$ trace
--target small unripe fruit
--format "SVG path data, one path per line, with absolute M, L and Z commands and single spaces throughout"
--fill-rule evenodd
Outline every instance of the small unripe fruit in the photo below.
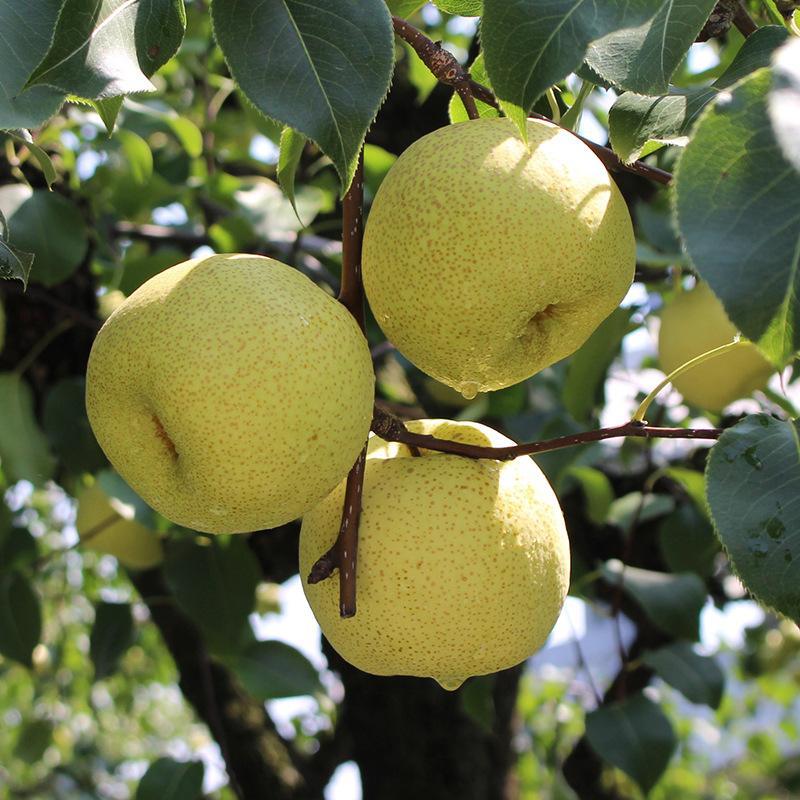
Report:
M 682 292 L 662 311 L 658 347 L 661 369 L 668 374 L 693 358 L 715 348 L 734 341 L 737 331 L 726 315 L 723 305 L 705 282 L 699 282 L 692 290 Z M 754 344 L 748 343 L 709 359 L 691 368 L 674 379 L 673 384 L 689 404 L 717 412 L 737 399 L 748 396 L 754 391 L 763 387 L 775 369 Z
M 115 556 L 125 566 L 140 569 L 156 566 L 163 561 L 163 549 L 159 538 L 156 533 L 135 520 L 132 511 L 119 501 L 108 496 L 99 484 L 95 483 L 79 493 L 76 525 L 83 548 Z

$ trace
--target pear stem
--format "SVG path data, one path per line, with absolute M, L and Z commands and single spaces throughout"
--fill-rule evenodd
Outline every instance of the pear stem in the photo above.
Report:
M 660 392 L 677 377 L 704 362 L 733 349 L 750 343 L 746 340 L 739 339 L 705 352 L 691 359 L 668 374 L 644 399 L 633 416 L 631 421 L 642 423 L 650 406 Z
M 452 454 L 471 458 L 509 461 L 520 457 L 613 438 L 629 437 L 640 438 L 661 438 L 715 440 L 723 433 L 721 428 L 669 428 L 649 425 L 645 422 L 633 420 L 619 426 L 592 430 L 546 440 L 497 448 L 441 439 L 431 435 L 414 433 L 408 430 L 401 420 L 375 407 L 372 430 L 381 438 L 426 450 Z
M 356 583 L 358 536 L 366 456 L 366 444 L 347 477 L 344 504 L 339 532 L 335 544 L 312 565 L 308 578 L 309 583 L 317 583 L 330 577 L 335 570 L 339 569 L 339 604 L 341 617 L 346 618 L 354 616 L 356 612 Z M 365 331 L 364 294 L 361 270 L 361 258 L 363 238 L 363 151 L 362 147 L 353 180 L 343 199 L 342 240 L 343 246 L 341 287 L 338 299 L 349 311 L 363 332 Z
M 501 111 L 500 104 L 491 90 L 470 78 L 468 73 L 453 56 L 419 30 L 405 20 L 393 15 L 392 20 L 395 33 L 412 47 L 426 66 L 440 82 L 457 87 L 461 83 L 466 83 L 473 97 Z M 588 146 L 597 156 L 608 170 L 624 170 L 665 185 L 670 183 L 672 179 L 671 173 L 638 161 L 628 164 L 624 163 L 611 149 L 595 143 L 564 127 Z M 554 122 L 543 115 L 530 112 L 527 116 Z M 463 101 L 464 95 L 459 91 Z

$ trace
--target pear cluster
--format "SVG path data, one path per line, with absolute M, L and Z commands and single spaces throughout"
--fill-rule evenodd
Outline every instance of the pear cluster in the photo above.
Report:
M 248 255 L 218 255 L 182 263 L 157 275 L 112 308 L 95 342 L 87 371 L 87 410 L 96 438 L 118 472 L 145 501 L 173 523 L 208 533 L 235 533 L 271 528 L 301 516 L 300 559 L 303 577 L 338 537 L 347 473 L 368 439 L 375 379 L 366 338 L 342 305 L 294 269 L 271 259 Z M 484 119 L 448 126 L 418 140 L 392 167 L 376 196 L 364 231 L 363 274 L 368 301 L 383 332 L 418 369 L 468 398 L 517 383 L 576 351 L 620 301 L 632 282 L 635 257 L 633 230 L 625 202 L 602 164 L 581 141 L 552 124 L 531 120 L 524 142 L 508 119 Z M 374 437 L 369 442 L 360 522 L 358 612 L 352 620 L 339 617 L 337 580 L 303 587 L 325 635 L 345 659 L 370 673 L 431 676 L 452 690 L 470 676 L 493 672 L 521 662 L 544 643 L 561 610 L 569 586 L 570 558 L 564 519 L 555 494 L 537 465 L 528 456 L 505 463 L 409 449 Z M 161 557 L 151 542 L 131 549 L 137 526 L 93 486 L 80 497 L 79 527 L 88 542 L 141 568 Z M 440 438 L 498 447 L 512 442 L 484 425 L 420 419 L 410 429 Z

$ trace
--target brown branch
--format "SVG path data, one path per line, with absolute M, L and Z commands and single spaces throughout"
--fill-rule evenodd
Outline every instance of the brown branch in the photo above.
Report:
M 479 119 L 480 115 L 473 95 L 471 90 L 469 81 L 465 81 L 456 86 L 456 91 L 461 99 L 469 119 Z
M 421 31 L 403 19 L 393 16 L 392 21 L 395 33 L 412 47 L 423 62 L 440 82 L 455 87 L 461 84 L 470 82 L 470 77 L 468 72 L 449 51 L 441 47 L 440 43 L 432 41 Z
M 342 267 L 341 286 L 338 299 L 348 310 L 354 318 L 363 332 L 365 330 L 364 295 L 361 271 L 361 256 L 363 237 L 363 147 L 352 182 L 343 199 L 342 240 Z
M 416 28 L 404 20 L 393 16 L 393 24 L 395 32 L 414 49 L 432 73 L 440 82 L 455 86 L 463 101 L 464 95 L 458 86 L 466 87 L 471 96 L 499 110 L 500 106 L 492 91 L 478 82 L 474 81 L 454 57 Z M 609 148 L 598 144 L 572 131 L 565 128 L 570 133 L 582 141 L 594 152 L 608 170 L 619 170 L 626 171 L 665 185 L 671 182 L 672 174 L 664 170 L 650 166 L 639 160 L 627 165 Z M 529 116 L 556 124 L 550 118 L 531 112 Z M 447 63 L 447 67 L 442 66 L 443 61 Z
M 472 80 L 469 74 L 452 53 L 443 48 L 439 42 L 434 42 L 414 26 L 399 17 L 393 16 L 392 20 L 395 33 L 411 46 L 433 74 L 441 83 L 454 87 L 463 103 L 469 119 L 478 119 L 480 115 L 476 106 Z
M 542 441 L 496 448 L 440 439 L 432 435 L 413 433 L 406 428 L 402 421 L 376 408 L 374 413 L 372 429 L 378 436 L 388 441 L 394 441 L 419 448 L 469 457 L 506 461 L 522 456 L 536 454 L 587 443 L 622 437 L 655 438 L 669 438 L 715 440 L 723 433 L 722 429 L 713 428 L 705 429 L 673 428 L 650 426 L 646 423 L 632 421 L 616 427 L 598 429 Z
M 736 8 L 739 4 L 738 0 L 718 0 L 709 17 L 700 32 L 695 39 L 695 42 L 705 42 L 713 38 L 721 38 L 727 33 L 732 24 Z
M 308 578 L 309 583 L 317 583 L 331 576 L 335 570 L 339 570 L 339 597 L 340 615 L 344 618 L 355 616 L 356 610 L 356 582 L 358 535 L 366 456 L 366 444 L 347 476 L 344 503 L 339 533 L 333 546 L 312 565 Z M 363 332 L 365 328 L 364 295 L 361 267 L 361 256 L 363 236 L 363 150 L 362 148 L 353 180 L 343 200 L 342 243 L 342 271 L 341 288 L 338 299 L 350 312 Z
M 734 12 L 733 23 L 742 35 L 747 38 L 758 30 L 758 26 L 754 21 L 740 1 L 736 5 Z
M 210 243 L 208 237 L 202 226 L 196 225 L 189 228 L 184 228 L 152 224 L 135 224 L 125 221 L 118 221 L 111 226 L 111 235 L 147 241 L 155 241 L 159 242 L 168 241 L 194 248 Z

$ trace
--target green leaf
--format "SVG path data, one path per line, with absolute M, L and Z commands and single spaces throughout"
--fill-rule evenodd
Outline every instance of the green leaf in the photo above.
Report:
M 491 735 L 495 718 L 495 707 L 493 691 L 495 681 L 493 675 L 484 675 L 470 678 L 462 687 L 458 695 L 460 699 L 463 711 L 486 733 Z
M 295 194 L 295 202 L 296 212 L 277 184 L 267 179 L 254 179 L 250 181 L 243 181 L 240 189 L 235 192 L 234 198 L 257 235 L 267 241 L 293 241 L 296 233 L 313 220 L 323 207 L 326 198 L 323 190 L 315 186 L 302 186 Z
M 679 5 L 670 0 L 611 0 L 600 4 L 574 0 L 549 0 L 542 2 L 527 0 L 485 0 L 481 28 L 481 39 L 489 75 L 496 94 L 507 112 L 522 129 L 525 115 L 547 88 L 578 69 L 585 58 L 592 70 L 617 87 L 642 93 L 665 92 L 669 78 L 680 62 L 714 6 L 714 0 Z
M 734 568 L 744 584 L 760 601 L 796 621 L 800 621 L 800 508 L 796 502 L 800 492 L 800 423 L 780 421 L 763 414 L 749 416 L 724 433 L 712 450 L 706 467 L 707 497 L 717 534 L 730 557 Z
M 198 127 L 190 120 L 181 116 L 172 108 L 156 101 L 136 102 L 128 97 L 125 102 L 126 120 L 134 121 L 137 117 L 144 120 L 149 126 L 172 133 L 184 149 L 187 155 L 194 159 L 202 155 L 203 147 L 202 134 Z
M 483 53 L 479 53 L 469 69 L 472 79 L 488 88 L 492 87 L 486 70 L 484 57 Z M 457 92 L 453 92 L 448 106 L 449 118 L 452 123 L 467 121 L 469 117 L 462 101 Z M 494 107 L 476 98 L 476 105 L 480 117 L 499 117 L 499 112 Z
M 248 619 L 255 605 L 255 590 L 260 578 L 257 562 L 243 537 L 231 537 L 226 540 L 213 538 L 205 547 L 185 539 L 168 548 L 165 569 L 168 581 L 180 606 L 202 631 L 211 649 L 219 654 L 239 653 L 252 636 Z
M 646 145 L 652 141 L 668 144 L 686 144 L 689 130 L 707 103 L 718 95 L 714 88 L 675 90 L 672 94 L 656 97 L 645 96 L 629 92 L 622 94 L 609 111 L 609 132 L 612 147 L 624 162 L 630 163 L 640 158 Z
M 684 491 L 694 504 L 697 510 L 707 517 L 708 513 L 705 498 L 705 479 L 703 473 L 699 471 L 684 467 L 673 466 L 661 470 L 657 473 L 658 477 L 662 476 L 668 478 L 678 484 Z
M 394 61 L 393 35 L 390 16 L 383 0 L 362 0 L 357 3 L 339 0 L 213 0 L 212 12 L 215 34 L 233 76 L 250 101 L 264 114 L 282 122 L 316 142 L 331 159 L 340 177 L 342 196 L 351 182 L 366 131 L 374 118 L 390 84 Z
M 123 128 L 117 131 L 116 138 L 120 146 L 121 153 L 128 169 L 128 173 L 135 184 L 143 185 L 150 181 L 153 171 L 153 156 L 149 145 L 143 138 L 129 130 Z
M 28 580 L 19 571 L 0 575 L 0 655 L 18 662 L 30 668 L 33 649 L 39 643 L 42 622 L 39 600 Z
M 165 248 L 141 257 L 130 256 L 123 260 L 124 269 L 119 288 L 125 295 L 129 295 L 150 278 L 168 268 L 185 260 L 186 256 L 182 251 L 170 248 Z
M 618 498 L 610 505 L 606 519 L 607 524 L 616 526 L 624 531 L 628 531 L 633 523 L 641 524 L 652 520 L 671 512 L 675 505 L 675 501 L 669 495 L 649 493 L 644 494 L 636 491 Z
M 784 157 L 767 120 L 766 98 L 770 87 L 770 72 L 763 68 L 722 94 L 704 110 L 677 166 L 675 202 L 678 223 L 690 260 L 722 302 L 730 319 L 747 337 L 756 342 L 776 366 L 781 366 L 800 346 L 800 175 Z
M 620 350 L 623 337 L 631 330 L 630 316 L 632 309 L 618 308 L 607 318 L 601 324 L 575 354 L 569 359 L 562 397 L 565 407 L 576 421 L 589 422 L 594 409 L 604 403 L 603 390 L 608 369 Z
M 56 171 L 49 154 L 36 144 L 28 131 L 17 132 L 15 131 L 10 131 L 9 136 L 24 145 L 28 149 L 39 164 L 48 187 L 50 187 L 58 178 Z
M 602 472 L 594 467 L 577 465 L 568 467 L 562 474 L 559 480 L 559 494 L 565 493 L 571 485 L 577 484 L 581 489 L 586 501 L 586 514 L 590 521 L 597 525 L 601 525 L 605 522 L 614 498 L 614 491 L 610 479 Z
M 24 723 L 21 727 L 15 744 L 13 753 L 15 757 L 29 764 L 33 765 L 40 761 L 53 740 L 53 723 L 45 719 L 34 719 Z
M 410 16 L 425 4 L 419 0 L 385 0 L 386 4 L 389 9 L 391 14 L 399 17 L 406 18 Z
M 85 409 L 85 377 L 72 377 L 63 379 L 52 386 L 46 397 L 43 412 L 43 427 L 52 448 L 59 459 L 71 473 L 89 472 L 93 473 L 103 468 L 108 463 L 92 432 Z
M 691 3 L 676 3 L 672 0 L 640 0 L 636 2 L 612 2 L 621 14 L 614 29 L 591 43 L 586 54 L 586 62 L 592 70 L 613 86 L 643 94 L 667 92 L 670 77 L 678 67 L 715 6 L 715 0 L 697 0 Z
M 524 411 L 526 407 L 528 393 L 526 385 L 522 382 L 499 390 L 487 393 L 488 407 L 487 414 L 492 417 L 497 417 L 501 418 L 508 417 L 518 414 Z
M 0 537 L 0 572 L 10 572 L 20 569 L 27 569 L 39 556 L 37 541 L 28 530 L 22 528 L 10 527 L 7 533 Z M 1 524 L 6 520 L 0 520 Z
M 87 101 L 93 106 L 100 116 L 106 128 L 108 134 L 110 137 L 113 133 L 117 118 L 122 107 L 124 95 L 116 96 L 94 101 L 94 100 Z
M 12 247 L 5 242 L 0 240 L 0 279 L 16 279 L 21 281 L 26 289 L 34 258 L 33 254 L 21 252 Z
M 306 137 L 286 125 L 281 134 L 277 176 L 279 184 L 284 193 L 291 203 L 293 208 L 297 214 L 294 189 L 295 183 L 295 176 L 306 142 Z M 301 224 L 305 224 L 302 219 L 298 216 Z
M 43 485 L 53 474 L 55 463 L 49 449 L 47 439 L 38 426 L 34 414 L 33 394 L 28 384 L 15 373 L 0 373 L 0 417 L 3 421 L 0 427 L 0 465 L 6 478 L 10 482 L 26 479 L 37 485 Z
M 369 144 L 365 144 L 364 149 L 364 181 L 365 187 L 371 194 L 374 197 L 381 183 L 397 159 L 397 156 L 376 145 Z
M 34 190 L 22 185 L 7 185 L 0 188 L 0 209 L 5 215 L 9 225 L 10 244 L 13 248 L 33 254 L 36 268 L 32 276 L 34 280 L 47 286 L 54 286 L 69 277 L 84 259 L 88 246 L 88 235 L 82 216 L 75 206 L 62 195 L 44 190 Z
M 13 48 L 7 45 L 0 49 L 0 129 L 25 129 L 39 127 L 58 111 L 65 99 L 64 94 L 49 87 L 40 87 L 27 91 L 21 91 L 29 75 L 47 52 L 63 0 L 37 0 L 35 13 L 20 13 L 20 0 L 0 0 L 0 28 L 5 42 L 24 42 L 24 46 Z
M 482 12 L 483 0 L 432 0 L 439 9 L 448 13 L 465 16 L 480 16 Z
M 773 64 L 773 82 L 768 101 L 768 110 L 774 133 L 784 156 L 800 173 L 800 41 L 793 39 L 775 53 Z
M 135 800 L 199 800 L 202 794 L 202 787 L 204 775 L 204 766 L 202 761 L 177 762 L 169 758 L 161 758 L 152 763 L 141 780 L 137 789 Z
M 672 572 L 694 572 L 704 578 L 708 577 L 714 572 L 714 563 L 720 547 L 707 513 L 700 511 L 694 503 L 683 503 L 664 519 L 659 530 L 659 545 L 666 564 Z
M 50 47 L 46 55 L 27 80 L 26 86 L 47 85 L 67 93 L 92 100 L 102 100 L 120 95 L 142 92 L 153 92 L 155 88 L 148 78 L 176 52 L 183 38 L 186 22 L 183 0 L 66 0 L 62 7 Z
M 296 649 L 280 641 L 258 641 L 251 644 L 230 663 L 237 676 L 249 693 L 259 700 L 264 701 L 280 698 L 308 695 L 314 695 L 322 691 L 319 675 L 315 667 Z
M 643 662 L 655 670 L 664 681 L 679 691 L 692 703 L 704 704 L 716 709 L 720 706 L 724 685 L 724 674 L 714 658 L 700 655 L 695 652 L 691 644 L 684 642 L 675 642 L 656 650 L 646 652 L 642 658 Z
M 621 584 L 623 589 L 644 611 L 653 622 L 666 633 L 693 641 L 699 639 L 699 615 L 705 603 L 707 593 L 703 582 L 696 574 L 686 573 L 678 575 L 652 571 L 624 565 L 619 560 L 611 560 L 601 567 L 602 575 L 607 582 L 615 586 Z
M 625 772 L 647 793 L 654 787 L 665 770 L 675 750 L 677 742 L 671 723 L 660 707 L 641 694 L 637 694 L 621 702 L 600 707 L 586 716 L 586 735 L 591 747 L 603 760 Z
M 773 52 L 789 36 L 784 27 L 766 26 L 747 38 L 730 66 L 711 87 L 683 89 L 674 89 L 668 94 L 656 97 L 627 92 L 619 97 L 609 112 L 609 130 L 612 147 L 623 160 L 629 163 L 640 157 L 645 146 L 650 141 L 677 144 L 685 143 L 692 126 L 705 106 L 721 91 L 755 70 L 768 65 Z
M 121 657 L 134 641 L 134 623 L 130 603 L 121 603 L 100 602 L 95 609 L 95 618 L 90 637 L 90 657 L 94 666 L 94 680 L 104 679 L 116 671 Z
M 154 513 L 152 509 L 127 483 L 118 473 L 111 469 L 106 469 L 96 474 L 95 478 L 100 487 L 108 497 L 117 501 L 133 510 L 133 519 L 149 529 L 155 529 Z M 129 514 L 126 518 L 130 518 Z

